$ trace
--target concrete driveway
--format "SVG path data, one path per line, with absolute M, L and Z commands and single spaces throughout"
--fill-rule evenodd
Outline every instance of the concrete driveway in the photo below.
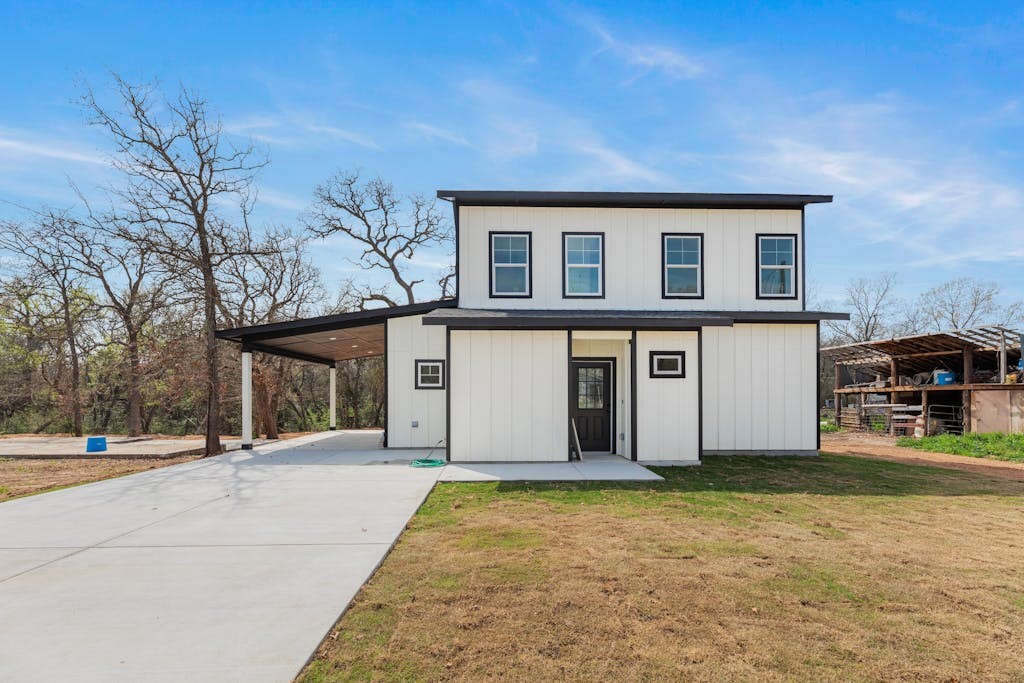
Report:
M 403 464 L 373 464 L 376 459 L 420 457 L 421 453 L 373 451 L 380 433 L 338 432 L 326 433 L 0 504 L 0 681 L 70 680 L 287 681 L 295 676 L 364 581 L 374 571 L 435 482 L 440 470 L 411 469 Z

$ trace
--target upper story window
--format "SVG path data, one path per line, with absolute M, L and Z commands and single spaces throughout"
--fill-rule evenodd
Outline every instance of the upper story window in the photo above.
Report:
M 604 233 L 563 233 L 563 298 L 604 298 Z
M 663 270 L 662 283 L 663 289 L 662 298 L 703 298 L 703 261 L 702 234 L 662 234 L 662 254 Z
M 757 236 L 757 298 L 797 298 L 795 284 L 797 275 L 796 266 L 797 239 L 795 235 L 758 235 Z
M 490 237 L 490 297 L 495 298 L 527 298 L 531 296 L 532 280 L 532 234 L 527 232 L 511 232 L 503 233 L 491 232 Z

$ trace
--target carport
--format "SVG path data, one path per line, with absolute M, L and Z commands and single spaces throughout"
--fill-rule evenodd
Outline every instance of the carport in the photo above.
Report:
M 329 370 L 329 429 L 337 430 L 337 363 L 358 358 L 385 356 L 385 411 L 387 411 L 387 322 L 390 318 L 426 313 L 436 309 L 456 306 L 455 300 L 442 300 L 398 306 L 221 330 L 217 332 L 217 337 L 239 344 L 241 349 L 241 377 L 242 449 L 251 449 L 253 444 L 252 355 L 256 351 L 327 366 Z M 383 445 L 387 446 L 387 434 L 385 430 Z

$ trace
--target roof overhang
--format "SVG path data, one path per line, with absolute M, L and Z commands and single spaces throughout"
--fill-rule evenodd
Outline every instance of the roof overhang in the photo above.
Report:
M 735 323 L 814 323 L 826 319 L 841 320 L 848 319 L 848 314 L 804 311 L 786 312 L 744 311 L 729 312 L 675 311 L 510 310 L 452 308 L 433 312 L 424 316 L 423 323 L 427 325 L 445 325 L 455 329 L 530 329 L 675 330 L 717 326 L 731 326 Z
M 437 197 L 454 202 L 461 206 L 581 207 L 652 208 L 775 209 L 802 209 L 809 204 L 833 202 L 833 195 L 712 193 L 622 192 L 528 191 L 437 190 Z
M 315 363 L 332 364 L 339 361 L 378 356 L 385 354 L 386 322 L 391 318 L 422 314 L 457 305 L 454 300 L 437 301 L 329 315 L 310 318 L 221 330 L 216 333 L 218 338 L 240 343 L 244 348 Z

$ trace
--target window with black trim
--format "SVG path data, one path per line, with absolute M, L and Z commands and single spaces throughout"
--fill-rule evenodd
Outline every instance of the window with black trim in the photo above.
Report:
M 663 298 L 703 298 L 703 257 L 702 234 L 662 234 Z
M 445 373 L 445 360 L 415 360 L 415 389 L 444 389 Z
M 529 298 L 532 294 L 532 234 L 528 232 L 491 232 L 490 237 L 490 297 L 495 298 Z
M 590 297 L 600 298 L 604 296 L 604 235 L 600 233 L 563 233 L 563 298 Z
M 796 235 L 759 235 L 757 237 L 757 298 L 765 298 L 796 299 L 796 271 L 797 241 Z
M 681 378 L 685 377 L 685 352 L 681 351 L 650 351 L 650 378 Z

